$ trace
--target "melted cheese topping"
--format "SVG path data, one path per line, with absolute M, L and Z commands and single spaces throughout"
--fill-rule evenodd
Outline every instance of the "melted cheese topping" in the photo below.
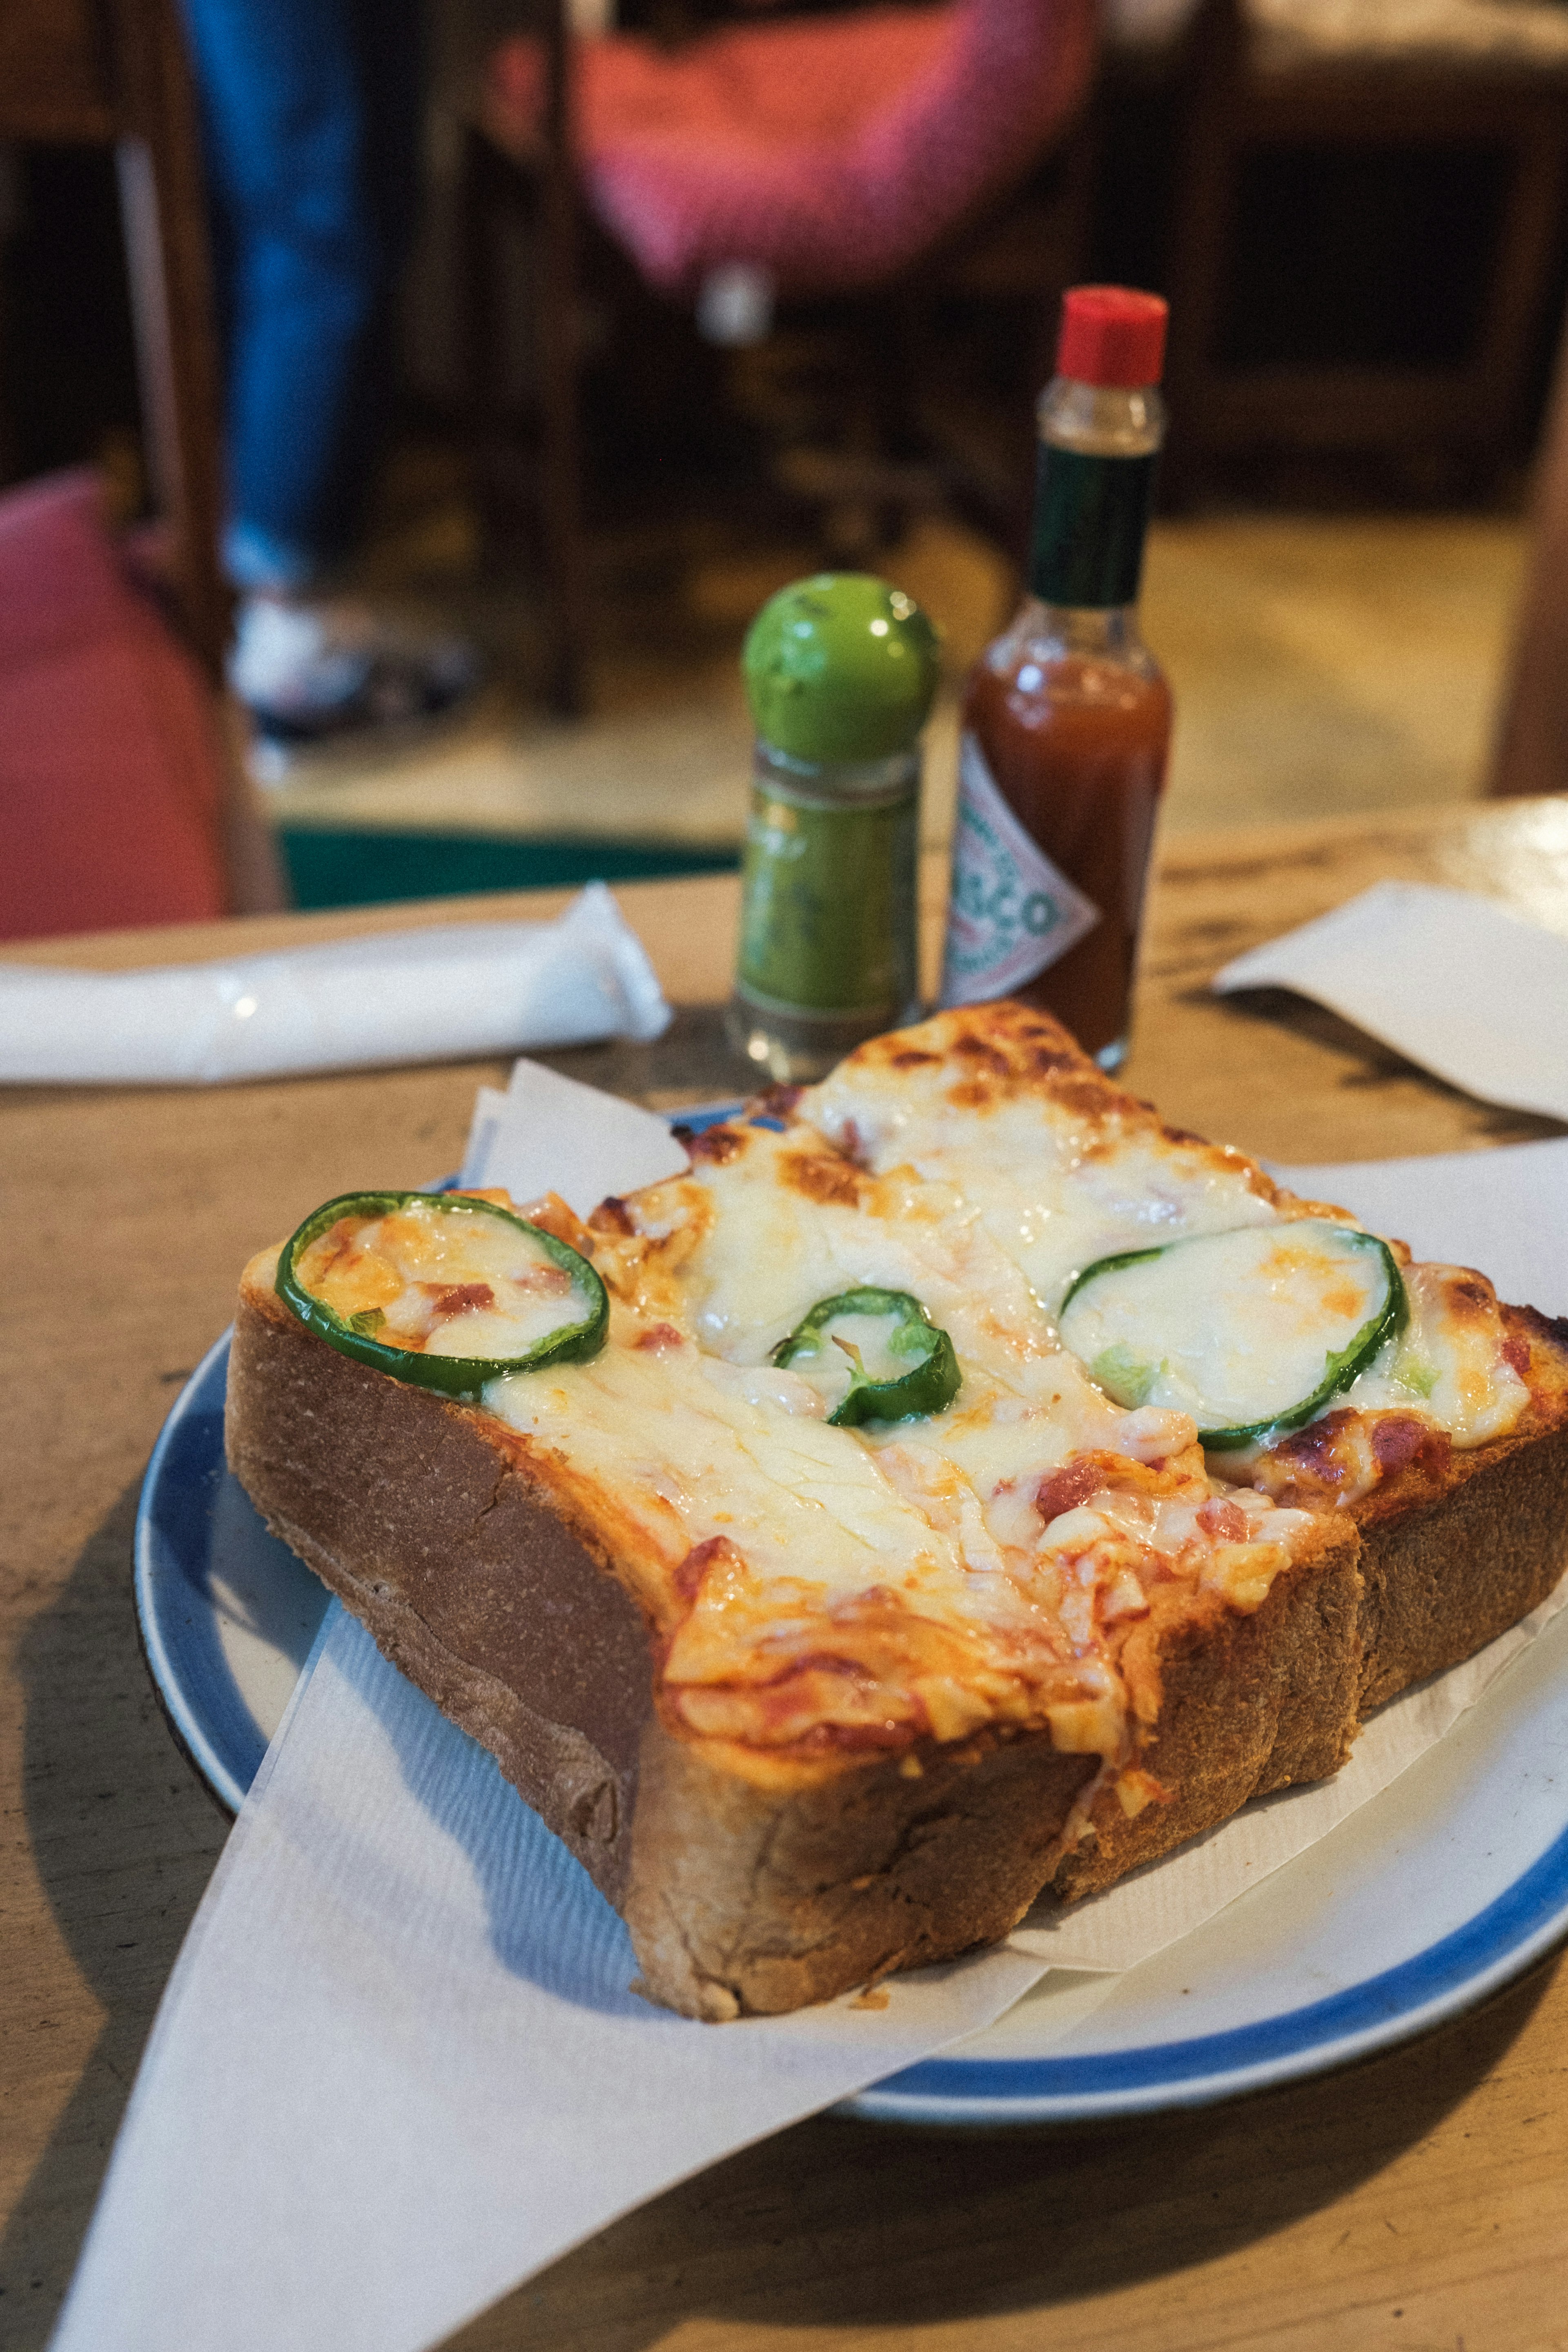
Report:
M 1277 1221 L 1271 1188 L 1242 1156 L 1168 1137 L 1152 1118 L 1130 1103 L 1128 1114 L 1109 1114 L 1098 1101 L 1059 1101 L 1036 1088 L 964 1100 L 980 1080 L 965 1081 L 951 1061 L 910 1045 L 917 1058 L 850 1059 L 801 1101 L 800 1114 L 875 1174 L 903 1164 L 927 1181 L 951 1184 L 1048 1311 L 1056 1310 L 1071 1279 L 1099 1258 L 1176 1239 Z
M 1075 1058 L 1029 1045 L 1027 1018 L 989 1036 L 949 1016 L 862 1048 L 800 1101 L 799 1113 L 874 1174 L 900 1163 L 958 1187 L 966 1204 L 1053 1312 L 1074 1277 L 1096 1259 L 1187 1236 L 1274 1225 L 1306 1215 L 1357 1224 L 1348 1213 L 1281 1196 L 1259 1169 L 1239 1153 L 1171 1132 L 1149 1108 L 1096 1079 L 1079 1082 Z M 1511 1361 L 1496 1294 L 1484 1277 L 1465 1269 L 1411 1267 L 1405 1276 L 1412 1319 L 1408 1340 L 1386 1349 L 1349 1391 L 1328 1399 L 1321 1412 L 1394 1405 L 1415 1413 L 1463 1451 L 1511 1431 L 1528 1403 L 1529 1389 Z
M 377 1219 L 345 1215 L 310 1244 L 295 1263 L 296 1278 L 342 1319 L 379 1315 L 371 1334 L 384 1344 L 416 1352 L 491 1360 L 524 1356 L 553 1332 L 587 1318 L 595 1306 L 591 1295 L 531 1237 L 505 1218 L 438 1209 L 417 1202 Z
M 1473 1270 L 1420 1263 L 1406 1269 L 1405 1285 L 1411 1317 L 1405 1333 L 1385 1346 L 1367 1369 L 1334 1403 L 1367 1411 L 1393 1409 L 1418 1414 L 1449 1435 L 1456 1448 L 1468 1451 L 1511 1433 L 1529 1400 L 1529 1387 L 1507 1352 L 1508 1337 L 1492 1284 Z
M 594 1489 L 595 1518 L 631 1534 L 622 1556 L 643 1564 L 641 1599 L 668 1639 L 664 1672 L 690 1728 L 764 1747 L 795 1742 L 829 1726 L 856 1744 L 901 1744 L 929 1728 L 948 1738 L 991 1718 L 1048 1720 L 1052 1705 L 1114 1704 L 1113 1679 L 1100 1658 L 1079 1659 L 1033 1594 L 970 1553 L 884 1473 L 858 1437 L 776 1399 L 770 1378 L 749 1396 L 728 1365 L 711 1362 L 684 1336 L 641 1346 L 652 1327 L 617 1306 L 606 1350 L 588 1363 L 503 1377 L 486 1390 L 486 1406 L 507 1424 L 570 1459 L 574 1490 Z
M 1125 1762 L 1138 1711 L 1119 1654 L 1161 1584 L 1255 1610 L 1310 1527 L 1307 1516 L 1251 1494 L 1240 1507 L 1208 1476 L 1187 1414 L 1118 1407 L 1060 1344 L 1033 1287 L 956 1186 L 902 1168 L 871 1178 L 807 1128 L 753 1123 L 710 1132 L 690 1175 L 633 1195 L 595 1236 L 596 1262 L 614 1298 L 609 1346 L 592 1362 L 493 1382 L 486 1406 L 540 1448 L 557 1451 L 597 1525 L 623 1529 L 619 1559 L 641 1560 L 641 1598 L 666 1638 L 662 1698 L 686 1728 L 753 1747 L 901 1745 L 921 1735 L 957 1739 L 986 1722 L 1047 1725 L 1060 1748 Z M 822 1298 L 869 1286 L 910 1294 L 952 1339 L 963 1381 L 949 1411 L 910 1423 L 831 1428 L 819 1383 L 770 1361 L 773 1349 Z
M 1216 1477 L 1184 1411 L 1118 1405 L 1060 1343 L 1050 1317 L 1072 1275 L 1092 1258 L 1183 1234 L 1285 1228 L 1303 1212 L 1238 1156 L 1176 1138 L 1064 1054 L 1065 1090 L 1027 1073 L 1014 1087 L 958 1055 L 969 1016 L 949 1016 L 847 1064 L 786 1128 L 741 1121 L 699 1139 L 690 1172 L 600 1212 L 590 1244 L 613 1300 L 608 1345 L 591 1361 L 500 1378 L 486 1391 L 486 1408 L 529 1441 L 530 1470 L 600 1531 L 664 1644 L 659 1703 L 676 1727 L 757 1755 L 962 1739 L 984 1724 L 1047 1726 L 1058 1748 L 1099 1755 L 1132 1811 L 1149 1798 L 1131 1766 L 1159 1710 L 1158 1679 L 1130 1636 L 1157 1608 L 1257 1610 L 1285 1567 L 1319 1538 L 1289 1480 L 1240 1461 Z M 835 1429 L 820 1383 L 771 1361 L 772 1351 L 825 1297 L 867 1286 L 910 1293 L 952 1339 L 963 1382 L 948 1411 L 915 1422 Z M 1369 1403 L 1387 1382 L 1476 1444 L 1519 1409 L 1496 1363 L 1496 1305 L 1444 1270 L 1416 1270 L 1408 1339 L 1363 1376 Z M 1360 1432 L 1375 1417 L 1346 1410 L 1340 1421 Z

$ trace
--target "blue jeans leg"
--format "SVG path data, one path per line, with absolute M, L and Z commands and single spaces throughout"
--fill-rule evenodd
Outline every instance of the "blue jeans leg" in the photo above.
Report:
M 341 551 L 357 523 L 381 444 L 393 382 L 392 299 L 416 216 L 423 63 L 421 0 L 184 0 L 202 108 L 221 330 L 224 337 L 230 520 L 225 553 L 239 588 L 302 588 Z

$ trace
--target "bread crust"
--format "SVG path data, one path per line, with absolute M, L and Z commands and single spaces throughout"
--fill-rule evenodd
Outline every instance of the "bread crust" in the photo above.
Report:
M 641 1612 L 531 1482 L 495 1423 L 479 1412 L 403 1384 L 339 1354 L 309 1333 L 272 1294 L 247 1285 L 239 1302 L 230 1358 L 226 1420 L 228 1462 L 269 1525 L 370 1629 L 383 1653 L 497 1758 L 503 1770 L 614 1903 L 622 1900 L 627 1877 L 642 1725 L 653 1704 L 648 1641 Z
M 1172 1796 L 1128 1818 L 1112 1790 L 1098 1801 L 1088 1834 L 1064 1855 L 1050 1883 L 1052 1894 L 1067 1901 L 1105 1889 L 1122 1876 L 1227 1820 L 1254 1795 L 1331 1775 L 1346 1759 L 1357 1728 L 1362 1661 L 1360 1549 L 1356 1530 L 1347 1522 L 1320 1521 L 1313 1550 L 1278 1575 L 1259 1609 L 1240 1616 L 1211 1594 L 1207 1608 L 1163 1625 L 1155 1614 L 1130 1642 L 1153 1650 L 1149 1667 L 1159 1676 L 1160 1710 L 1142 1761 Z
M 624 1909 L 647 1988 L 664 2004 L 710 2021 L 793 2010 L 900 1969 L 942 1960 L 1006 1935 L 1029 1908 L 1047 1877 L 1074 1800 L 1093 1775 L 1098 1759 L 1055 1750 L 1047 1733 L 986 1734 L 952 1748 L 926 1746 L 903 1757 L 879 1757 L 796 1790 L 762 1787 L 721 1769 L 700 1743 L 672 1737 L 653 1716 L 645 1726 L 630 1880 Z
M 1385 1507 L 1363 1524 L 1362 1675 L 1359 1709 L 1362 1718 L 1417 1681 L 1474 1654 L 1546 1599 L 1563 1574 L 1568 1531 L 1568 1427 L 1557 1426 L 1459 1456 L 1440 1494 L 1402 1511 Z

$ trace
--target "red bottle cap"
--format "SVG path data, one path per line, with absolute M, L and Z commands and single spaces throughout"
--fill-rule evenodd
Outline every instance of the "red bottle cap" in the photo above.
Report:
M 1130 388 L 1158 383 L 1162 373 L 1169 307 L 1163 298 L 1139 290 L 1113 286 L 1082 286 L 1068 289 L 1064 296 L 1056 365 L 1058 375 L 1095 386 Z

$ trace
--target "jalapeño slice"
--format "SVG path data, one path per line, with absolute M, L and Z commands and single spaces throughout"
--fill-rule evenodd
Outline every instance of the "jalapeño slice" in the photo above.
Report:
M 605 1342 L 609 1303 L 601 1276 L 581 1253 L 498 1204 L 460 1194 L 379 1192 L 342 1195 L 319 1207 L 299 1228 L 279 1255 L 276 1291 L 300 1320 L 338 1351 L 402 1381 L 460 1399 L 476 1400 L 487 1382 L 502 1375 L 595 1356 Z M 456 1278 L 426 1283 L 387 1265 L 385 1278 L 402 1290 L 431 1293 L 440 1321 L 416 1345 L 401 1345 L 375 1335 L 397 1325 L 379 1305 L 344 1313 L 310 1286 L 308 1276 L 321 1277 L 311 1252 L 342 1223 L 370 1226 L 394 1217 L 491 1221 L 472 1230 L 473 1262 L 436 1268 Z M 445 1332 L 457 1339 L 464 1319 L 478 1324 L 488 1343 L 483 1352 L 458 1354 L 427 1340 Z M 529 1276 L 534 1270 L 556 1276 L 532 1301 L 527 1297 Z M 564 1313 L 558 1322 L 546 1320 L 557 1299 Z M 490 1279 L 463 1283 L 464 1272 L 487 1274 Z M 506 1344 L 509 1321 L 516 1329 L 517 1346 Z M 409 1254 L 418 1260 L 417 1229 Z
M 1325 1219 L 1300 1219 L 1270 1223 L 1103 1258 L 1088 1266 L 1069 1286 L 1058 1319 L 1061 1338 L 1102 1389 L 1122 1406 L 1154 1405 L 1191 1413 L 1205 1448 L 1224 1453 L 1248 1447 L 1301 1425 L 1352 1382 L 1407 1320 L 1406 1295 L 1399 1268 L 1387 1245 L 1375 1235 Z
M 833 1425 L 848 1426 L 873 1420 L 894 1422 L 941 1412 L 956 1396 L 962 1378 L 949 1333 L 931 1321 L 920 1301 L 906 1292 L 865 1286 L 819 1301 L 772 1354 L 776 1366 L 793 1368 L 818 1386 L 837 1386 L 837 1377 L 847 1371 L 847 1387 L 828 1419 Z

